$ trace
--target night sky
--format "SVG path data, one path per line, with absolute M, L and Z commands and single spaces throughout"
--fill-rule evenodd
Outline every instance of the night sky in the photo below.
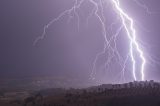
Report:
M 103 42 L 104 40 L 101 31 L 101 26 L 96 17 L 92 16 L 87 26 L 86 22 L 86 18 L 92 10 L 93 6 L 87 1 L 82 5 L 80 10 L 77 10 L 79 14 L 80 18 L 80 25 L 78 31 L 77 17 L 73 18 L 69 23 L 67 15 L 62 18 L 49 27 L 46 34 L 45 38 L 41 40 L 34 46 L 33 45 L 34 40 L 43 33 L 43 27 L 50 21 L 58 16 L 63 11 L 72 7 L 74 3 L 74 0 L 1 0 L 0 3 L 0 78 L 19 78 L 40 76 L 67 77 L 74 77 L 82 79 L 88 79 L 92 69 L 94 59 L 97 53 L 103 51 Z M 138 40 L 143 42 L 143 49 L 146 54 L 153 57 L 155 61 L 160 62 L 160 22 L 160 0 L 140 0 L 148 6 L 149 10 L 157 13 L 152 14 L 147 14 L 146 10 L 135 3 L 134 0 L 120 0 L 123 8 L 136 22 L 136 28 L 137 32 Z M 148 59 L 145 69 L 145 74 L 147 80 L 153 79 L 159 81 L 160 79 L 160 65 L 149 61 L 149 57 L 145 57 Z M 104 76 L 103 82 L 109 83 L 118 80 L 113 79 L 119 70 L 118 66 L 113 66 L 118 68 L 113 69 L 108 73 L 103 70 L 101 71 L 98 70 L 99 73 L 97 79 Z M 113 11 L 110 6 L 105 7 L 106 15 L 106 27 L 110 25 L 116 18 Z M 119 39 L 118 43 L 120 52 L 123 54 L 127 49 L 128 42 L 123 33 L 121 33 L 122 37 L 118 38 Z M 131 80 L 131 75 L 127 75 L 127 79 Z M 99 61 L 98 64 L 102 64 Z

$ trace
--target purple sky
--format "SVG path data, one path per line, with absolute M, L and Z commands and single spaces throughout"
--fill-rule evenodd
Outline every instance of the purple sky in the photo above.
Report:
M 86 22 L 86 18 L 91 11 L 93 7 L 89 2 L 84 3 L 81 8 L 78 12 L 80 17 L 80 27 L 78 32 L 77 19 L 75 18 L 72 19 L 71 22 L 67 23 L 67 16 L 64 16 L 61 20 L 56 22 L 51 26 L 47 29 L 47 33 L 44 39 L 39 41 L 35 47 L 33 44 L 34 40 L 43 33 L 43 28 L 45 24 L 46 24 L 66 9 L 73 7 L 74 0 L 28 0 L 24 1 L 20 0 L 1 0 L 0 3 L 0 46 L 0 76 L 5 77 L 12 77 L 45 76 L 57 76 L 62 77 L 64 76 L 69 78 L 71 76 L 77 77 L 81 79 L 88 79 L 92 68 L 93 62 L 97 53 L 103 50 L 103 42 L 104 40 L 101 31 L 101 26 L 96 17 L 92 16 L 87 27 Z M 159 33 L 160 35 L 160 0 L 142 0 L 148 7 L 151 11 L 158 12 L 157 14 L 147 14 L 145 10 L 137 5 L 133 0 L 122 0 L 121 4 L 124 10 L 132 17 L 137 21 L 136 26 L 137 33 L 138 39 L 144 42 L 145 46 L 143 49 L 148 55 L 153 55 L 156 61 L 160 61 L 160 50 L 159 43 L 160 38 Z M 150 65 L 147 63 L 145 70 L 146 70 L 146 79 L 160 80 L 160 65 L 153 63 Z M 119 67 L 112 65 L 110 65 L 111 70 L 110 74 L 105 72 L 104 70 L 98 71 L 97 79 L 103 76 L 103 82 L 107 83 L 112 82 L 117 82 L 113 78 L 117 73 L 119 71 Z M 121 53 L 124 55 L 127 49 L 128 41 L 123 32 L 118 39 L 118 46 Z M 111 10 L 111 6 L 107 6 L 105 12 L 106 10 L 105 18 L 106 16 L 106 27 L 110 25 L 116 18 L 115 11 Z M 131 76 L 128 71 L 126 78 L 128 81 L 132 80 Z M 103 57 L 98 63 L 99 64 L 103 63 Z

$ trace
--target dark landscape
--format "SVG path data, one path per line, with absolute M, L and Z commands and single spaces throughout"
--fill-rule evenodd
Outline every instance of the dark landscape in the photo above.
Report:
M 0 101 L 0 106 L 160 106 L 160 83 L 159 83 L 152 81 L 139 81 L 141 82 L 134 81 L 136 82 L 132 82 L 123 84 L 104 84 L 102 85 L 79 89 L 71 88 L 67 89 L 61 88 L 52 88 L 36 91 L 34 91 L 26 92 L 26 95 L 20 98 L 14 99 L 17 97 L 24 94 L 24 92 L 18 93 L 11 98 L 12 97 L 9 98 L 10 95 L 3 94 L 3 92 L 1 92 Z M 8 100 L 7 98 L 8 95 Z

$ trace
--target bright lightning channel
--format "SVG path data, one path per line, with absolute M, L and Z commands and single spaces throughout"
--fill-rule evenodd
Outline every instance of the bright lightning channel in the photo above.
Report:
M 120 6 L 119 1 L 120 0 L 112 0 L 112 1 L 115 6 L 115 8 L 119 14 L 122 20 L 123 25 L 127 33 L 128 37 L 130 40 L 130 55 L 132 60 L 133 66 L 133 70 L 132 68 L 134 80 L 137 80 L 136 75 L 136 70 L 135 63 L 136 65 L 136 60 L 133 55 L 134 47 L 135 45 L 137 52 L 138 52 L 140 57 L 142 61 L 141 68 L 140 73 L 141 71 L 141 79 L 142 81 L 145 80 L 144 68 L 146 61 L 145 56 L 144 58 L 144 54 L 139 45 L 137 41 L 136 40 L 136 31 L 134 27 L 134 23 L 132 18 L 127 15 Z M 126 21 L 129 21 L 130 23 L 129 28 L 128 25 L 126 23 Z

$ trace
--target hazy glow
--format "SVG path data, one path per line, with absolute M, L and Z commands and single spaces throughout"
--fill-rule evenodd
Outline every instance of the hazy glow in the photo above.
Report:
M 136 31 L 134 27 L 134 22 L 132 18 L 126 13 L 124 11 L 120 6 L 120 4 L 119 0 L 100 0 L 97 2 L 93 0 L 88 0 L 88 2 L 92 4 L 94 6 L 92 9 L 91 14 L 88 15 L 87 20 L 87 24 L 90 17 L 94 16 L 97 17 L 98 21 L 101 25 L 102 34 L 104 38 L 104 47 L 102 51 L 96 55 L 96 57 L 93 63 L 93 67 L 92 69 L 91 76 L 90 74 L 91 79 L 95 79 L 95 77 L 97 73 L 96 64 L 100 56 L 102 56 L 105 54 L 107 54 L 107 59 L 105 60 L 105 64 L 104 66 L 106 71 L 112 62 L 113 58 L 116 58 L 118 63 L 118 64 L 122 69 L 123 70 L 119 71 L 124 80 L 125 80 L 125 76 L 124 74 L 126 69 L 126 65 L 129 58 L 130 57 L 131 58 L 132 66 L 132 73 L 134 80 L 137 80 L 138 79 L 136 74 L 138 67 L 136 67 L 136 65 L 138 62 L 138 60 L 141 60 L 141 63 L 140 68 L 141 66 L 140 72 L 141 80 L 145 80 L 145 76 L 144 69 L 146 61 L 144 54 L 139 44 L 136 39 Z M 106 18 L 104 12 L 104 6 L 105 2 L 109 2 L 108 1 L 112 4 L 110 5 L 113 6 L 115 11 L 112 11 L 118 13 L 118 17 L 120 20 L 121 24 L 119 28 L 115 31 L 116 33 L 112 35 L 110 36 L 112 37 L 108 38 L 108 34 L 106 26 L 108 26 L 109 25 L 105 25 L 105 20 Z M 78 28 L 79 30 L 80 17 L 78 12 L 76 11 L 79 10 L 82 4 L 85 3 L 85 0 L 75 0 L 75 2 L 73 6 L 69 9 L 68 9 L 63 12 L 56 18 L 52 20 L 47 24 L 44 27 L 44 29 L 42 35 L 37 38 L 34 43 L 34 45 L 40 40 L 44 38 L 46 34 L 46 30 L 55 22 L 60 20 L 63 16 L 68 15 L 69 17 L 69 21 L 70 23 L 71 19 L 76 17 L 78 22 Z M 127 53 L 127 55 L 125 59 L 121 56 L 117 48 L 116 39 L 117 41 L 117 36 L 119 35 L 123 28 L 124 28 L 129 39 L 130 44 L 129 49 L 129 53 Z M 139 59 L 136 59 L 135 55 L 133 54 L 138 54 Z M 113 22 L 110 27 L 112 30 L 112 25 L 116 24 Z

